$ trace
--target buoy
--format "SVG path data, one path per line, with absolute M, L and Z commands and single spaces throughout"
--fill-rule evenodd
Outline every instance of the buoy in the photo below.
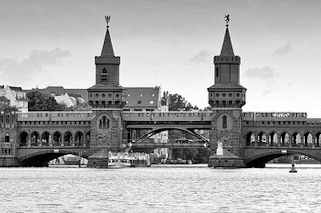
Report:
M 291 171 L 290 169 L 289 173 L 297 173 L 297 171 L 295 167 L 294 160 L 292 157 L 292 162 Z

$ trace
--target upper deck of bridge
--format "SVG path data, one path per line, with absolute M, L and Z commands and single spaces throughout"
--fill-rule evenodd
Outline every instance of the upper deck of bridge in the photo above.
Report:
M 191 122 L 204 121 L 210 121 L 213 119 L 214 113 L 210 111 L 195 111 L 197 112 L 182 111 L 156 112 L 123 112 L 123 120 L 126 121 L 148 122 L 151 121 L 175 121 L 182 122 L 187 121 Z M 48 112 L 42 111 L 36 112 L 28 112 L 24 113 L 20 112 L 17 112 L 17 120 L 20 121 L 89 121 L 93 119 L 94 115 L 91 111 L 52 111 Z M 319 125 L 321 122 L 321 118 L 307 118 L 307 112 L 244 112 L 242 116 L 242 121 L 305 121 L 312 124 L 318 123 Z
M 213 113 L 209 111 L 189 112 L 175 111 L 171 111 L 169 112 L 127 112 L 123 113 L 123 119 L 126 121 L 211 121 L 212 114 Z
M 32 112 L 23 112 L 25 113 L 19 112 L 17 114 L 17 120 L 20 121 L 90 121 L 93 117 L 93 115 L 92 111 L 42 111 L 36 111 Z

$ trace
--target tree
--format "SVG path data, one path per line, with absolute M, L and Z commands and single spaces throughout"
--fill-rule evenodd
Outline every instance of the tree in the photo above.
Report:
M 198 109 L 198 107 L 196 105 L 194 106 L 190 103 L 182 96 L 180 94 L 174 93 L 176 94 L 171 94 L 167 91 L 164 91 L 161 100 L 161 105 L 168 105 L 169 112 L 170 111 L 190 111 L 194 109 Z
M 32 91 L 27 93 L 28 105 L 28 110 L 31 111 L 61 111 L 65 110 L 65 106 L 57 103 L 54 97 L 42 93 L 36 90 L 37 91 Z
M 164 91 L 161 100 L 161 105 L 168 105 L 169 112 L 170 111 L 185 111 L 198 110 L 198 107 L 196 105 L 194 106 L 190 103 L 182 96 L 176 93 L 171 95 L 168 91 Z M 200 149 L 194 148 L 196 149 L 173 149 L 173 154 L 172 152 L 173 157 L 177 159 L 179 158 L 193 161 L 193 163 L 207 163 L 208 161 L 209 154 L 208 150 Z M 178 131 L 169 131 L 168 136 L 172 139 L 183 138 L 192 139 L 196 139 L 191 136 Z

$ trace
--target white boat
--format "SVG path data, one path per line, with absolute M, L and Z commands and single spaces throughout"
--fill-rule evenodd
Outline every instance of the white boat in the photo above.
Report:
M 109 159 L 108 162 L 108 168 L 120 168 L 131 167 L 131 165 L 130 160 L 122 159 Z
M 133 158 L 129 156 L 128 157 L 128 153 L 111 153 L 109 154 L 108 163 L 108 168 L 123 168 L 130 167 L 132 166 L 132 162 L 134 158 Z

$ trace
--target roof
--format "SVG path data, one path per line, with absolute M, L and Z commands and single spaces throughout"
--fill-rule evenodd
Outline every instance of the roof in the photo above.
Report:
M 16 91 L 22 91 L 22 88 L 21 87 L 9 86 L 10 89 Z
M 4 96 L 0 96 L 0 101 L 3 102 L 10 102 L 10 100 Z
M 101 52 L 101 56 L 114 56 L 114 52 L 112 43 L 110 35 L 108 25 L 107 28 L 104 41 L 103 47 Z
M 126 87 L 124 91 L 124 98 L 126 102 L 125 108 L 158 108 L 160 101 L 160 87 Z
M 99 83 L 92 86 L 89 88 L 87 89 L 91 90 L 95 90 L 99 91 L 108 89 L 109 90 L 116 90 L 123 89 L 123 87 L 116 85 L 111 85 L 99 84 Z
M 9 86 L 8 85 L 9 89 L 16 91 L 22 91 L 22 88 L 20 87 L 13 86 Z M 0 85 L 1 90 L 2 89 L 6 87 L 4 85 Z
M 245 89 L 246 91 L 246 88 L 238 84 L 228 83 L 217 83 L 208 88 L 211 89 L 223 89 L 221 90 L 228 89 L 243 89 L 241 90 Z
M 224 39 L 220 55 L 223 56 L 234 56 L 234 53 L 231 40 L 229 31 L 228 27 L 226 27 L 225 36 L 224 34 Z

